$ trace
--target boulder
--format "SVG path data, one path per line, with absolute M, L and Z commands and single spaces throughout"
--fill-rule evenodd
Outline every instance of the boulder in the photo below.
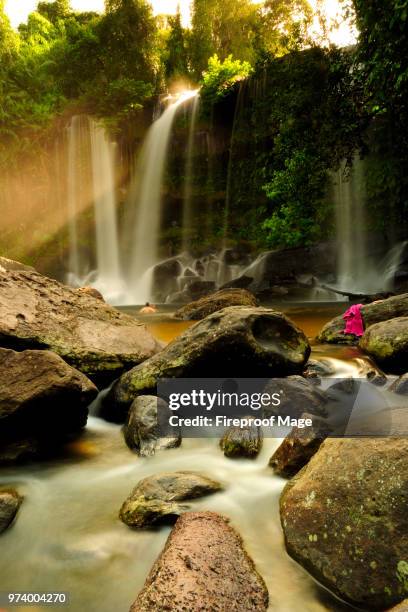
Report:
M 111 381 L 124 371 L 152 356 L 161 348 L 144 325 L 127 315 L 123 314 L 100 300 L 31 271 L 13 271 L 5 272 L 0 270 L 0 346 L 19 350 L 24 349 L 50 349 L 59 355 L 68 363 L 92 378 L 105 383 Z
M 212 281 L 196 280 L 194 276 L 187 283 L 183 290 L 173 294 L 167 298 L 166 302 L 174 304 L 181 303 L 188 303 L 194 300 L 197 300 L 208 295 L 214 291 L 216 287 L 215 282 Z
M 270 379 L 263 391 L 272 395 L 276 393 L 280 393 L 280 402 L 279 406 L 264 407 L 263 411 L 265 416 L 278 415 L 290 416 L 294 418 L 299 418 L 304 412 L 323 417 L 327 416 L 327 406 L 328 398 L 324 392 L 316 387 L 316 385 L 308 379 L 303 378 L 302 376 L 294 375 L 286 378 Z
M 399 604 L 391 608 L 388 612 L 408 612 L 408 599 L 405 600 Z
M 140 396 L 135 399 L 130 408 L 127 421 L 124 427 L 124 435 L 126 443 L 131 450 L 135 450 L 140 456 L 153 456 L 155 452 L 160 450 L 179 447 L 181 443 L 181 437 L 180 430 L 173 428 L 174 435 L 170 437 L 166 429 L 166 436 L 162 435 L 158 421 L 158 411 L 169 413 L 169 409 L 167 403 L 162 399 L 152 396 Z
M 391 391 L 397 394 L 401 395 L 408 396 L 408 373 L 405 373 L 405 374 L 401 376 L 390 386 L 389 391 Z
M 408 370 L 408 316 L 395 318 L 369 326 L 359 343 L 359 347 L 366 353 L 383 369 L 387 372 L 398 374 L 402 374 Z
M 13 489 L 8 490 L 0 490 L 0 534 L 4 532 L 11 524 L 14 520 L 16 515 L 23 500 L 21 496 Z
M 131 612 L 161 612 L 165 610 L 196 612 L 234 611 L 245 612 L 265 612 L 268 608 L 268 591 L 262 578 L 257 572 L 253 562 L 244 549 L 241 537 L 228 523 L 224 517 L 212 512 L 184 513 L 178 520 L 169 537 L 164 549 L 151 570 L 144 587 L 131 608 Z
M 250 292 L 244 289 L 233 289 L 224 289 L 184 306 L 175 313 L 174 317 L 181 320 L 200 320 L 213 313 L 227 307 L 234 306 L 257 306 L 257 300 Z
M 315 416 L 306 413 L 300 418 L 305 419 L 311 419 L 314 424 L 310 427 L 300 428 L 294 427 L 275 452 L 270 459 L 269 464 L 273 469 L 274 473 L 285 478 L 291 478 L 302 468 L 308 463 L 311 458 L 319 449 L 324 440 L 329 436 L 332 430 L 329 424 L 324 420 Z
M 153 270 L 152 293 L 155 301 L 161 302 L 165 302 L 167 297 L 178 290 L 178 279 L 182 273 L 183 267 L 180 261 L 176 258 L 170 258 L 156 265 Z
M 310 345 L 304 333 L 300 330 L 283 314 L 271 309 L 248 307 L 230 307 L 210 315 L 187 330 L 156 355 L 122 376 L 114 385 L 106 398 L 105 403 L 109 406 L 108 412 L 115 412 L 118 418 L 124 418 L 133 399 L 139 395 L 155 394 L 158 380 L 162 378 L 226 377 L 243 378 L 253 377 L 284 376 L 302 371 L 310 353 Z
M 232 427 L 227 430 L 220 441 L 220 447 L 224 453 L 225 456 L 229 458 L 253 458 L 257 457 L 262 448 L 263 438 L 261 429 L 253 424 L 240 427 Z
M 220 288 L 220 290 L 235 288 L 240 289 L 246 289 L 252 284 L 254 280 L 253 277 L 248 277 L 250 276 L 243 275 L 222 285 Z
M 151 476 L 139 482 L 122 506 L 119 516 L 124 523 L 131 527 L 143 528 L 170 521 L 174 522 L 179 515 L 188 510 L 189 506 L 178 503 L 198 498 L 223 490 L 221 484 L 199 474 L 183 471 L 184 472 L 164 473 Z
M 361 310 L 366 330 L 374 324 L 394 318 L 408 316 L 408 294 L 404 294 L 391 297 L 376 303 L 364 305 Z M 354 336 L 344 334 L 343 332 L 345 325 L 344 319 L 340 316 L 332 320 L 323 327 L 318 337 L 318 341 L 322 343 L 357 344 L 359 339 Z
M 26 457 L 37 454 L 40 446 L 52 446 L 67 435 L 78 431 L 87 424 L 88 406 L 97 394 L 97 387 L 81 373 L 70 366 L 55 354 L 49 351 L 28 351 L 16 352 L 6 349 L 0 349 L 0 417 L 1 421 L 0 444 L 0 461 Z
M 288 553 L 320 582 L 342 599 L 362 609 L 381 610 L 400 602 L 408 596 L 408 525 L 407 521 L 408 459 L 408 440 L 404 438 L 348 438 L 344 439 L 327 439 L 307 465 L 286 485 L 280 500 L 281 521 Z

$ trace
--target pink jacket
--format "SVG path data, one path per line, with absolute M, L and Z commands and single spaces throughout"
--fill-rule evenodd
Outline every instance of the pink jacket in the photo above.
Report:
M 346 322 L 345 328 L 343 332 L 345 334 L 351 334 L 360 337 L 364 334 L 364 324 L 361 311 L 363 304 L 358 304 L 352 306 L 347 310 L 343 316 L 343 318 Z

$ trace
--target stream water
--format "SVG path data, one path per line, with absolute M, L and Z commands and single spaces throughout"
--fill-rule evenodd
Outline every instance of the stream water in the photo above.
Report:
M 1 538 L 0 591 L 68 592 L 70 597 L 69 610 L 73 612 L 126 612 L 142 587 L 150 568 L 164 546 L 170 527 L 141 531 L 128 529 L 117 517 L 122 503 L 140 479 L 160 471 L 193 470 L 206 474 L 226 484 L 224 492 L 192 502 L 191 509 L 211 510 L 227 515 L 243 537 L 247 549 L 268 586 L 270 597 L 270 609 L 279 612 L 314 612 L 349 609 L 316 584 L 285 552 L 279 518 L 278 501 L 285 481 L 273 475 L 267 463 L 280 440 L 266 439 L 261 453 L 255 461 L 226 459 L 219 449 L 217 440 L 184 439 L 181 448 L 158 453 L 154 458 L 140 458 L 126 448 L 120 427 L 90 416 L 88 426 L 80 438 L 66 447 L 59 458 L 50 462 L 2 469 L 0 484 L 15 485 L 25 498 L 15 523 Z M 285 306 L 285 310 L 310 337 L 314 336 L 323 323 L 345 309 L 344 305 L 337 303 L 329 305 Z M 313 358 L 329 359 L 336 370 L 336 376 L 357 375 L 362 358 L 357 349 L 313 346 Z M 167 341 L 179 334 L 189 323 L 175 323 L 164 313 L 145 320 L 157 337 Z M 23 610 L 42 610 L 41 605 Z

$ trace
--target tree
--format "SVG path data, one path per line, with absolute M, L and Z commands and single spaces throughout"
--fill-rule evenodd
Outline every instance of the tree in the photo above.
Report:
M 260 18 L 258 23 L 256 47 L 257 53 L 260 57 L 279 57 L 291 51 L 299 49 L 305 41 L 307 37 L 307 31 L 313 19 L 313 12 L 308 0 L 266 0 L 263 7 L 259 9 Z
M 209 58 L 215 54 L 223 61 L 230 55 L 239 60 L 252 62 L 255 60 L 254 43 L 256 31 L 257 7 L 251 0 L 194 0 L 192 16 L 191 51 L 192 63 L 196 76 L 200 77 L 207 67 Z
M 48 19 L 51 23 L 56 24 L 58 20 L 63 19 L 69 16 L 72 12 L 70 0 L 54 0 L 54 2 L 47 2 L 43 1 L 38 3 L 37 9 L 37 13 L 38 13 Z
M 165 73 L 168 80 L 179 77 L 184 77 L 189 73 L 188 62 L 188 54 L 186 40 L 186 34 L 181 21 L 181 15 L 179 7 L 175 16 L 169 16 L 168 20 L 169 26 L 169 31 L 166 44 L 166 56 L 164 61 L 165 65 Z

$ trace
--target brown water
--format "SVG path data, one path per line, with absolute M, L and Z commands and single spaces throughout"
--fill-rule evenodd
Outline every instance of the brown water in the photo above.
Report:
M 68 447 L 63 457 L 48 463 L 2 469 L 0 477 L 0 484 L 16 485 L 25 498 L 16 522 L 11 529 L 1 536 L 0 591 L 30 591 L 53 592 L 64 591 L 70 593 L 70 604 L 65 607 L 73 612 L 126 612 L 141 588 L 154 561 L 162 549 L 170 528 L 141 531 L 131 530 L 118 520 L 118 509 L 140 478 L 159 472 L 183 469 L 197 470 L 223 482 L 226 488 L 224 492 L 191 503 L 191 509 L 212 510 L 227 515 L 242 535 L 247 549 L 268 586 L 272 610 L 279 612 L 315 612 L 342 610 L 347 608 L 318 586 L 285 552 L 279 519 L 278 502 L 285 481 L 273 475 L 267 462 L 280 440 L 266 440 L 261 454 L 255 461 L 226 459 L 219 449 L 216 440 L 184 440 L 181 448 L 163 452 L 150 459 L 139 458 L 127 449 L 119 427 L 91 416 L 87 428 L 79 440 Z M 325 321 L 345 308 L 336 304 L 332 306 L 286 307 L 286 311 L 310 336 L 314 336 Z M 339 375 L 356 374 L 361 366 L 361 357 L 356 350 L 314 346 L 314 357 L 329 358 Z M 177 323 L 162 315 L 155 315 L 146 321 L 158 339 L 168 341 L 187 327 L 189 323 Z M 11 608 L 25 610 L 51 610 L 57 608 L 36 606 L 29 608 Z

